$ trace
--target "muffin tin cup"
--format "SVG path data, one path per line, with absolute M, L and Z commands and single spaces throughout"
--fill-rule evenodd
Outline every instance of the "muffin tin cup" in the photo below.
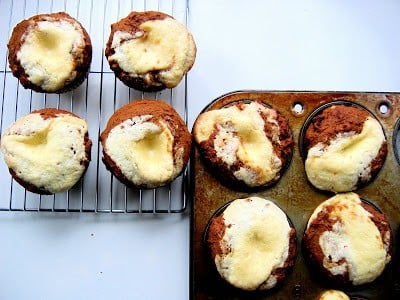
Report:
M 289 216 L 297 232 L 297 251 L 294 267 L 281 286 L 267 296 L 257 295 L 256 299 L 316 299 L 329 285 L 314 281 L 311 275 L 313 271 L 306 264 L 300 252 L 302 236 L 307 222 L 312 213 L 320 203 L 331 197 L 333 193 L 316 190 L 308 181 L 304 169 L 304 161 L 300 154 L 299 140 L 301 131 L 308 117 L 316 110 L 325 104 L 346 102 L 363 107 L 372 113 L 380 122 L 387 137 L 388 153 L 383 166 L 374 180 L 355 192 L 363 199 L 367 199 L 376 205 L 386 214 L 393 232 L 395 249 L 398 243 L 396 233 L 400 225 L 400 166 L 396 160 L 392 144 L 394 128 L 400 116 L 400 94 L 389 93 L 282 91 L 236 91 L 217 98 L 208 105 L 205 110 L 218 109 L 235 101 L 252 100 L 262 101 L 276 109 L 287 118 L 292 132 L 294 144 L 292 159 L 281 179 L 274 185 L 257 191 L 247 192 L 230 189 L 217 180 L 205 165 L 195 146 L 191 160 L 191 183 L 193 199 L 191 225 L 191 299 L 216 299 L 220 287 L 213 276 L 209 276 L 211 271 L 207 265 L 209 258 L 205 252 L 203 241 L 205 228 L 214 212 L 233 199 L 255 196 L 271 199 Z M 355 296 L 371 299 L 388 299 L 395 289 L 395 269 L 391 263 L 378 280 L 366 286 L 357 287 L 348 292 L 350 298 Z M 237 294 L 234 299 L 246 299 L 243 295 Z

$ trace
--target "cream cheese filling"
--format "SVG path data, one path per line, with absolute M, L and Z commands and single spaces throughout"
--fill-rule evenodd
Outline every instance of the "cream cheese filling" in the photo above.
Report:
M 105 146 L 107 153 L 120 169 L 127 179 L 138 185 L 144 184 L 150 186 L 154 186 L 167 182 L 172 178 L 178 175 L 181 162 L 174 163 L 174 159 L 173 148 L 174 138 L 168 126 L 162 122 L 159 125 L 149 121 L 152 115 L 145 115 L 136 117 L 126 120 L 111 130 L 107 137 Z
M 316 187 L 323 190 L 328 190 L 336 192 L 345 192 L 354 190 L 360 177 L 367 181 L 370 179 L 370 172 L 369 165 L 375 158 L 378 154 L 381 147 L 385 140 L 385 137 L 381 126 L 378 121 L 373 118 L 368 117 L 364 124 L 362 131 L 358 134 L 352 133 L 340 134 L 327 146 L 320 143 L 309 149 L 305 164 L 305 168 L 309 181 Z
M 247 199 L 239 199 L 232 202 L 226 209 L 223 214 L 226 229 L 221 244 L 228 245 L 230 250 L 227 254 L 215 256 L 215 262 L 219 273 L 229 282 L 235 286 L 247 290 L 253 290 L 257 288 L 266 281 L 270 284 L 263 288 L 272 288 L 276 283 L 276 278 L 270 273 L 275 269 L 283 266 L 288 256 L 290 235 L 291 228 L 287 220 L 285 213 L 271 201 L 257 197 L 251 197 Z
M 41 21 L 37 23 L 37 27 L 30 26 L 23 38 L 24 40 L 18 53 L 17 57 L 29 78 L 31 82 L 45 90 L 51 92 L 56 91 L 63 87 L 67 81 L 71 81 L 77 76 L 73 71 L 75 67 L 74 62 L 74 53 L 84 46 L 84 39 L 81 29 L 66 21 L 62 20 L 58 21 Z
M 61 114 L 54 118 L 43 119 L 40 115 L 34 113 L 21 118 L 6 130 L 2 137 L 1 144 L 1 149 L 8 167 L 13 169 L 17 176 L 29 183 L 53 193 L 61 192 L 70 189 L 80 178 L 85 170 L 85 166 L 81 162 L 86 160 L 86 156 L 84 141 L 84 137 L 87 132 L 87 125 L 85 121 L 79 118 L 66 114 Z
M 134 34 L 122 31 L 116 31 L 113 36 L 112 47 L 115 53 L 109 57 L 109 61 L 116 61 L 122 70 L 134 76 L 142 76 L 151 71 L 161 71 L 158 76 L 160 81 L 170 88 L 176 86 L 193 63 L 196 52 L 196 48 L 192 37 L 183 24 L 171 18 L 166 18 L 162 20 L 157 20 L 147 21 L 140 25 L 141 32 Z
M 382 273 L 388 260 L 387 253 L 385 246 L 378 229 L 371 219 L 371 214 L 361 206 L 361 201 L 358 195 L 354 193 L 344 193 L 335 196 L 322 203 L 313 213 L 308 224 L 310 224 L 317 216 L 320 211 L 327 212 L 326 207 L 333 207 L 333 210 L 329 210 L 329 218 L 332 220 L 337 220 L 331 231 L 326 231 L 320 236 L 319 243 L 325 257 L 323 263 L 324 267 L 330 271 L 333 275 L 349 273 L 349 279 L 356 285 L 367 283 L 372 281 Z M 343 258 L 346 262 L 342 262 Z
M 207 111 L 197 120 L 194 129 L 194 135 L 198 143 L 208 140 L 216 128 L 217 132 L 214 141 L 214 146 L 217 156 L 229 166 L 239 160 L 244 163 L 245 167 L 242 167 L 234 173 L 235 177 L 243 181 L 250 186 L 255 186 L 264 184 L 278 177 L 282 164 L 281 160 L 274 152 L 273 145 L 266 135 L 264 130 L 265 124 L 264 120 L 260 114 L 262 112 L 269 115 L 268 122 L 272 123 L 276 128 L 273 132 L 273 138 L 279 142 L 279 126 L 276 121 L 274 112 L 260 104 L 253 102 L 245 105 L 244 109 L 240 110 L 235 106 L 231 106 L 223 109 Z
M 321 294 L 318 300 L 350 300 L 350 299 L 344 292 L 337 290 L 328 290 Z

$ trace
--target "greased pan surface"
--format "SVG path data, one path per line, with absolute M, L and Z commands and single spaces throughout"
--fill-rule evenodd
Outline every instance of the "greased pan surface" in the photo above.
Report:
M 221 96 L 209 104 L 203 111 L 218 109 L 232 102 L 244 100 L 260 100 L 280 111 L 289 120 L 294 142 L 294 148 L 292 160 L 279 182 L 274 186 L 252 193 L 240 192 L 229 189 L 212 176 L 202 162 L 196 149 L 194 150 L 191 164 L 193 197 L 191 237 L 191 299 L 316 299 L 322 291 L 331 287 L 313 277 L 313 272 L 305 264 L 301 250 L 301 240 L 307 222 L 314 209 L 333 194 L 316 190 L 307 181 L 302 158 L 299 149 L 299 139 L 302 128 L 309 116 L 320 106 L 336 101 L 345 101 L 366 107 L 381 123 L 388 141 L 388 154 L 383 167 L 371 183 L 355 192 L 375 205 L 387 215 L 393 232 L 393 253 L 398 252 L 399 239 L 397 233 L 400 222 L 400 166 L 396 159 L 398 128 L 397 122 L 400 117 L 400 94 L 388 93 L 333 92 L 238 91 Z M 294 267 L 282 285 L 268 293 L 243 293 L 230 287 L 221 280 L 208 256 L 203 243 L 203 233 L 212 214 L 226 203 L 233 199 L 256 195 L 271 199 L 288 214 L 297 231 L 297 253 Z M 353 297 L 357 296 L 366 299 L 391 299 L 396 291 L 400 267 L 395 256 L 391 263 L 376 281 L 368 285 L 345 290 L 347 294 Z

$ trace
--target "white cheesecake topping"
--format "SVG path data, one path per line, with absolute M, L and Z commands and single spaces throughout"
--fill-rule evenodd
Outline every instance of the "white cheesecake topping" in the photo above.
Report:
M 371 176 L 369 165 L 377 156 L 382 145 L 386 140 L 381 126 L 376 119 L 369 117 L 365 121 L 362 131 L 358 134 L 352 132 L 340 134 L 328 145 L 320 143 L 309 149 L 305 164 L 305 168 L 309 181 L 316 187 L 322 190 L 327 190 L 335 192 L 347 192 L 355 189 L 360 178 L 365 182 L 369 180 Z
M 87 160 L 85 150 L 84 137 L 88 130 L 86 122 L 82 119 L 68 114 L 60 114 L 53 118 L 44 118 L 38 113 L 33 113 L 19 119 L 7 129 L 4 133 L 1 140 L 1 149 L 5 160 L 9 168 L 13 169 L 17 176 L 25 181 L 45 190 L 52 193 L 62 192 L 73 187 L 83 174 L 85 167 L 82 162 Z
M 216 130 L 216 133 L 213 139 L 213 143 L 217 157 L 229 166 L 236 162 L 240 161 L 244 165 L 233 175 L 238 179 L 243 181 L 250 186 L 260 186 L 279 178 L 282 165 L 281 161 L 274 151 L 272 141 L 266 136 L 265 127 L 268 126 L 272 128 L 272 140 L 279 142 L 279 126 L 276 119 L 277 112 L 257 102 L 252 102 L 245 105 L 240 109 L 236 106 L 231 106 L 226 108 L 215 110 L 211 110 L 201 114 L 195 123 L 194 130 L 194 136 L 198 144 L 209 139 Z M 263 115 L 267 116 L 266 121 Z
M 168 17 L 162 20 L 155 20 L 147 21 L 140 25 L 141 32 L 134 34 L 123 31 L 116 31 L 114 34 L 111 47 L 113 48 L 115 53 L 108 58 L 109 62 L 116 61 L 121 69 L 129 74 L 133 77 L 142 77 L 146 80 L 151 80 L 146 77 L 148 72 L 155 71 L 159 71 L 158 80 L 169 88 L 175 87 L 181 80 L 183 76 L 192 66 L 196 55 L 196 46 L 192 36 L 184 25 L 172 18 Z
M 350 279 L 354 285 L 358 285 L 371 282 L 381 274 L 390 258 L 387 247 L 390 236 L 390 232 L 382 239 L 380 232 L 371 218 L 371 214 L 362 207 L 360 198 L 356 193 L 349 193 L 339 194 L 325 201 L 318 206 L 312 215 L 308 223 L 307 228 L 317 217 L 318 213 L 322 211 L 329 215 L 329 219 L 335 222 L 332 229 L 323 233 L 320 237 L 319 244 L 324 254 L 323 266 L 334 275 L 348 273 Z
M 182 158 L 183 149 L 179 149 L 174 158 L 173 143 L 174 145 L 174 138 L 167 124 L 162 121 L 158 124 L 151 122 L 151 115 L 143 115 L 134 117 L 126 120 L 111 130 L 107 137 L 105 145 L 107 153 L 120 169 L 126 178 L 137 185 L 146 185 L 150 187 L 155 186 L 168 182 L 171 178 L 175 178 L 181 171 L 183 164 Z
M 78 24 L 73 24 L 64 20 L 51 20 L 37 22 L 35 27 L 32 23 L 24 35 L 22 44 L 17 56 L 30 81 L 36 85 L 49 92 L 53 92 L 58 90 L 63 87 L 68 82 L 72 81 L 76 78 L 75 65 L 74 60 L 80 57 L 85 45 L 84 36 L 82 30 Z
M 234 201 L 227 207 L 223 213 L 223 217 L 226 227 L 224 235 L 220 243 L 224 253 L 215 257 L 215 263 L 220 275 L 233 285 L 239 288 L 247 290 L 253 290 L 258 288 L 267 289 L 272 288 L 277 282 L 275 275 L 271 274 L 276 268 L 282 268 L 288 257 L 290 236 L 291 228 L 284 212 L 271 201 L 257 197 L 251 197 L 246 199 L 238 199 Z

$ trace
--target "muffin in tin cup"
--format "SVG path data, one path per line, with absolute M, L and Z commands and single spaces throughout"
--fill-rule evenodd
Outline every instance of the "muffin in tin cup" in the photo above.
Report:
M 336 101 L 320 106 L 306 119 L 300 134 L 299 141 L 300 152 L 304 161 L 307 179 L 317 189 L 336 193 L 354 191 L 370 183 L 377 175 L 384 164 L 387 154 L 387 140 L 382 126 L 376 117 L 369 111 L 360 105 L 347 101 Z
M 246 292 L 265 291 L 273 289 L 282 283 L 293 265 L 296 252 L 296 230 L 285 212 L 272 201 L 261 197 L 253 196 L 233 200 L 225 204 L 214 213 L 207 224 L 204 234 L 203 241 L 213 265 L 220 277 L 232 287 Z

